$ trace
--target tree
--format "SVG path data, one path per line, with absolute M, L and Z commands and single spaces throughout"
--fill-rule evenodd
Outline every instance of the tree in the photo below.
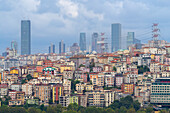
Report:
M 54 107 L 50 106 L 48 106 L 47 109 L 47 113 L 57 113 Z
M 147 107 L 146 109 L 146 113 L 152 113 L 154 111 L 153 108 L 154 107 Z
M 57 113 L 62 113 L 63 112 L 63 108 L 61 104 L 57 104 L 56 108 L 55 109 Z
M 79 68 L 81 67 L 85 67 L 85 65 L 81 64 L 80 63 Z
M 104 110 L 104 112 L 109 113 L 115 113 L 115 111 L 113 109 L 109 108 L 108 108 Z
M 119 113 L 127 113 L 127 111 L 126 107 L 122 106 L 121 106 L 119 110 Z
M 169 113 L 169 111 L 165 110 L 161 110 L 160 113 Z
M 134 108 L 130 108 L 127 112 L 128 113 L 136 113 L 135 109 Z
M 113 70 L 113 71 L 117 71 L 116 67 L 114 65 Z
M 138 101 L 134 101 L 133 104 L 135 110 L 138 111 L 140 108 L 140 103 Z
M 43 103 L 40 107 L 41 111 L 44 111 L 45 108 Z
M 53 100 L 51 99 L 49 99 L 49 104 L 53 104 Z
M 33 80 L 33 78 L 29 73 L 26 77 L 29 82 L 32 78 Z
M 120 107 L 120 103 L 119 100 L 115 100 L 109 107 L 110 108 L 115 109 Z
M 25 78 L 24 80 L 23 78 L 21 81 L 21 84 L 25 84 L 26 82 Z
M 29 107 L 31 108 L 28 108 L 28 113 L 41 113 L 41 110 L 33 107 Z
M 67 110 L 79 111 L 78 110 L 79 107 L 77 103 L 73 103 L 69 104 L 69 106 L 67 108 Z

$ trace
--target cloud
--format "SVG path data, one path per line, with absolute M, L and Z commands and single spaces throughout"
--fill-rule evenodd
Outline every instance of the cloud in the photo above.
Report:
M 160 23 L 161 32 L 165 39 L 169 40 L 167 37 L 169 36 L 168 32 L 169 28 L 169 23 L 170 15 L 169 17 L 170 9 L 169 7 L 170 1 L 168 0 L 163 1 L 159 0 L 155 0 L 155 3 L 148 0 L 0 0 L 0 15 L 2 15 L 0 19 L 1 23 L 0 24 L 0 30 L 1 38 L 8 41 L 12 40 L 16 40 L 20 43 L 20 21 L 23 19 L 30 19 L 32 28 L 32 36 L 33 48 L 36 49 L 35 45 L 36 46 L 48 47 L 47 45 L 51 43 L 51 41 L 58 43 L 62 38 L 66 43 L 66 45 L 70 45 L 74 42 L 78 42 L 79 38 L 79 33 L 83 31 L 83 32 L 87 32 L 87 41 L 91 39 L 91 32 L 105 32 L 108 34 L 108 38 L 110 38 L 110 24 L 118 22 L 122 24 L 122 34 L 126 35 L 128 31 L 135 31 L 137 36 L 139 31 L 139 33 L 148 30 L 144 27 L 151 25 L 155 20 Z M 41 41 L 43 42 L 40 44 L 36 44 L 34 43 Z M 0 44 L 8 42 L 2 40 Z
M 69 17 L 76 18 L 78 15 L 78 4 L 73 2 L 70 0 L 59 0 L 56 5 L 59 7 L 60 7 L 60 13 L 67 15 Z

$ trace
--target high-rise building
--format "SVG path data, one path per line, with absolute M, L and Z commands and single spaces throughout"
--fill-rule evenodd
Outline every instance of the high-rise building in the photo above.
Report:
M 117 49 L 121 49 L 121 24 L 119 23 L 115 23 L 111 25 L 111 51 L 113 52 L 119 50 Z
M 131 45 L 135 44 L 136 48 L 140 49 L 141 47 L 140 48 L 141 44 L 141 40 L 135 38 L 135 33 L 133 32 L 128 32 L 127 37 L 127 48 Z
M 55 53 L 55 45 L 51 44 L 51 46 L 49 46 L 49 53 Z
M 27 55 L 31 54 L 31 24 L 30 20 L 22 20 L 21 23 L 21 55 Z
M 12 41 L 11 44 L 11 49 L 17 51 L 18 47 L 18 45 L 16 41 Z
M 98 35 L 99 37 L 98 33 L 93 33 L 92 36 L 92 51 L 97 51 L 97 45 Z
M 86 49 L 86 33 L 80 33 L 80 40 L 79 44 L 80 48 L 81 51 L 85 51 Z
M 65 53 L 65 44 L 62 39 L 60 43 L 59 41 L 59 54 Z
M 15 57 L 17 55 L 18 49 L 18 45 L 16 41 L 12 41 L 11 44 L 11 49 L 13 52 Z
M 128 47 L 133 44 L 134 44 L 134 32 L 128 32 L 127 37 L 127 47 Z

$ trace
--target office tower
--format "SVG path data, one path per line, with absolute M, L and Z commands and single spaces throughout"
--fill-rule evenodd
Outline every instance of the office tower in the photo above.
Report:
M 80 33 L 80 44 L 79 42 L 80 49 L 81 51 L 85 51 L 86 49 L 86 34 L 84 33 Z
M 134 44 L 134 32 L 128 32 L 127 37 L 127 47 L 128 47 L 133 44 Z
M 65 53 L 65 45 L 62 39 L 60 43 L 59 41 L 59 54 Z
M 111 25 L 111 51 L 114 52 L 118 50 L 119 49 L 121 49 L 121 24 L 117 23 L 115 23 Z
M 49 46 L 49 53 L 55 53 L 55 45 L 51 44 L 51 46 Z
M 92 36 L 92 51 L 97 51 L 97 45 L 98 35 L 99 37 L 98 33 L 93 33 Z
M 31 54 L 31 24 L 30 20 L 22 20 L 21 23 L 21 55 L 27 55 Z

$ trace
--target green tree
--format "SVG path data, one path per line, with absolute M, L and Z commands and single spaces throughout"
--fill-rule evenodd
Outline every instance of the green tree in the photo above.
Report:
M 153 113 L 154 109 L 153 111 L 153 107 L 147 107 L 146 109 L 146 113 Z
M 49 99 L 49 104 L 53 104 L 53 100 L 51 99 Z
M 28 108 L 28 113 L 41 113 L 41 110 L 33 107 L 29 107 L 31 108 Z
M 57 113 L 62 113 L 63 112 L 63 108 L 61 104 L 57 104 L 56 108 L 55 109 Z
M 40 105 L 41 112 L 42 111 L 46 110 L 45 109 L 44 104 Z
M 109 113 L 115 113 L 115 111 L 114 110 L 110 108 L 106 108 L 104 111 L 104 112 Z
M 133 104 L 135 110 L 138 111 L 140 108 L 140 103 L 138 101 L 134 101 Z
M 50 106 L 48 106 L 47 109 L 47 113 L 57 113 L 54 107 Z
M 169 113 L 169 111 L 165 110 L 161 110 L 160 113 Z
M 127 111 L 126 107 L 122 106 L 121 106 L 119 110 L 119 113 L 126 113 Z
M 32 78 L 33 80 L 33 78 L 29 73 L 26 77 L 29 82 Z
M 24 80 L 23 78 L 21 81 L 21 84 L 25 84 L 26 82 L 25 78 Z
M 117 71 L 116 67 L 114 65 L 113 70 L 113 71 Z
M 73 103 L 69 104 L 69 106 L 67 108 L 67 110 L 72 110 L 77 112 L 79 107 L 77 104 L 78 103 Z
M 127 112 L 128 113 L 136 113 L 135 109 L 134 108 L 130 108 Z
M 79 68 L 81 67 L 85 67 L 85 65 L 81 64 L 80 63 Z

